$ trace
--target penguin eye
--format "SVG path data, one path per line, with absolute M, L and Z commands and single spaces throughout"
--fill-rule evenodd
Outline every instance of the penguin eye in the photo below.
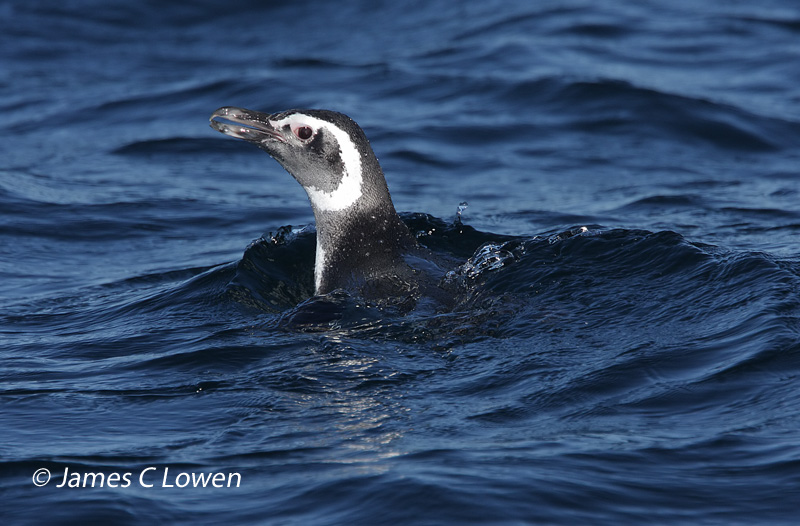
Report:
M 301 140 L 307 140 L 313 136 L 313 129 L 308 126 L 300 126 L 292 130 L 295 135 Z

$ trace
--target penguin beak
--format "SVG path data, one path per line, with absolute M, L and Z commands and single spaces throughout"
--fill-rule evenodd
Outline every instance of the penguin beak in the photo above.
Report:
M 210 118 L 210 126 L 223 134 L 250 142 L 261 143 L 272 141 L 287 142 L 281 133 L 270 125 L 269 121 L 272 115 L 236 107 L 222 107 L 213 112 Z

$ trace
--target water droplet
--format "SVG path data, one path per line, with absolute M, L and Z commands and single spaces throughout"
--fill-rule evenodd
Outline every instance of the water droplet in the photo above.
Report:
M 468 208 L 468 203 L 465 201 L 463 201 L 458 205 L 457 210 L 456 217 L 454 222 L 457 226 L 458 225 L 462 224 L 461 217 L 463 212 Z

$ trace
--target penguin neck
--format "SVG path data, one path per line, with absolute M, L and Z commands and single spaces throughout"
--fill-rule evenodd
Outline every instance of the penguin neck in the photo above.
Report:
M 389 197 L 379 203 L 370 205 L 361 200 L 345 210 L 337 211 L 314 210 L 317 233 L 315 268 L 315 284 L 316 294 L 324 294 L 339 288 L 344 288 L 361 283 L 368 279 L 390 274 L 402 261 L 402 255 L 417 246 L 416 241 L 397 214 Z

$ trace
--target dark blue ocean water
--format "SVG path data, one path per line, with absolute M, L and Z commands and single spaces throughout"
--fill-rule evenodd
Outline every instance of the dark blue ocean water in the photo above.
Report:
M 800 511 L 800 7 L 795 2 L 583 1 L 383 2 L 130 2 L 13 0 L 0 2 L 0 516 L 3 525 L 80 524 L 394 525 L 399 524 L 797 524 Z M 337 296 L 307 302 L 314 255 L 311 209 L 300 186 L 263 152 L 209 129 L 210 112 L 227 104 L 272 112 L 302 106 L 346 112 L 362 125 L 383 165 L 395 204 L 426 245 L 468 262 L 458 270 L 464 300 L 451 312 L 414 311 L 402 316 Z M 189 477 L 216 473 L 219 487 L 193 487 Z M 344 318 L 326 321 L 324 310 L 343 303 Z M 462 201 L 469 202 L 461 226 L 453 220 Z M 492 254 L 472 253 L 487 241 Z M 276 234 L 288 224 L 296 234 Z

